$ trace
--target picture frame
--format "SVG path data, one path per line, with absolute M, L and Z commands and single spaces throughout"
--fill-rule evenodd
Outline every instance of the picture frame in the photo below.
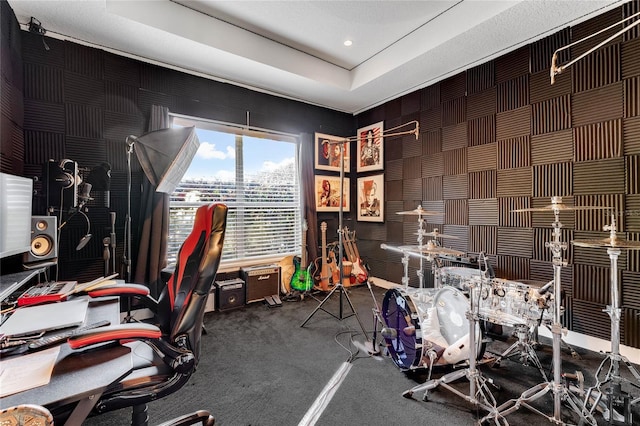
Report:
M 357 209 L 357 220 L 367 222 L 384 222 L 385 193 L 384 188 L 384 174 L 379 174 L 357 178 L 357 185 L 358 200 Z
M 324 170 L 340 172 L 340 163 L 339 159 L 340 151 L 340 144 L 332 143 L 332 142 L 344 140 L 346 138 L 315 132 L 315 169 L 320 170 Z M 350 170 L 350 142 L 345 142 L 343 146 L 344 148 L 344 172 L 349 174 Z
M 319 212 L 338 212 L 340 209 L 340 198 L 339 194 L 340 190 L 340 176 L 322 175 L 316 175 L 314 189 L 316 210 Z M 344 178 L 343 185 L 343 195 L 342 199 L 343 203 L 343 212 L 350 212 L 350 199 L 349 195 L 350 191 L 350 178 Z
M 383 136 L 384 128 L 384 122 L 383 121 L 364 127 L 358 129 L 357 134 L 357 173 L 380 170 L 384 170 L 384 140 Z

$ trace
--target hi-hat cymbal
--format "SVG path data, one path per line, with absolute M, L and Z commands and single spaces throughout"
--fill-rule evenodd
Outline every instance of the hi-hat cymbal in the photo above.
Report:
M 460 256 L 464 255 L 464 252 L 453 249 L 437 246 L 433 246 L 428 244 L 421 247 L 417 245 L 399 246 L 398 249 L 409 252 L 426 254 L 429 255 L 447 255 Z
M 607 210 L 611 207 L 599 206 L 571 206 L 561 203 L 556 204 L 551 204 L 543 207 L 535 208 L 528 208 L 512 210 L 511 212 L 535 212 L 550 211 L 552 212 L 556 210 L 561 211 L 566 211 L 589 210 L 596 210 L 598 209 L 603 210 Z
M 440 233 L 436 231 L 425 233 L 427 232 L 420 232 L 420 231 L 413 234 L 414 235 L 419 235 L 432 237 L 437 238 L 459 239 L 459 237 Z
M 396 214 L 403 215 L 443 215 L 443 213 L 432 211 L 424 210 L 421 206 L 417 206 L 419 207 L 413 210 L 407 211 L 396 212 Z
M 635 250 L 640 250 L 640 241 L 631 241 L 624 239 L 616 238 L 612 242 L 611 238 L 604 238 L 602 239 L 578 240 L 570 241 L 573 245 L 581 247 L 600 248 L 615 248 Z

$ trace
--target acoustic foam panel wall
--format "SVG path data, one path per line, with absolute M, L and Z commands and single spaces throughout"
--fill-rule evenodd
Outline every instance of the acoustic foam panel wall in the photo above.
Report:
M 571 106 L 570 95 L 567 94 L 559 97 L 546 100 L 532 105 L 532 115 L 531 122 L 533 135 L 548 133 L 567 129 L 571 127 Z
M 478 146 L 493 143 L 496 141 L 496 128 L 495 115 L 488 115 L 486 116 L 482 116 L 468 121 L 467 125 L 468 129 L 467 133 L 468 141 L 468 146 Z
M 497 142 L 467 148 L 468 168 L 468 172 L 488 170 L 495 170 L 497 167 Z
M 495 226 L 498 225 L 498 200 L 494 198 L 488 199 L 469 199 L 468 202 L 469 215 L 468 219 L 469 225 L 491 225 Z

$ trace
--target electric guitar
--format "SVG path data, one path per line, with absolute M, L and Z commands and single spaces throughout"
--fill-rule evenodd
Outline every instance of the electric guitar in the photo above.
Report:
M 315 270 L 313 276 L 314 282 L 319 285 L 322 291 L 328 291 L 329 287 L 330 274 L 329 269 L 327 254 L 326 236 L 327 224 L 326 222 L 321 222 L 321 239 L 322 243 L 321 252 L 321 256 L 314 261 Z
M 299 291 L 309 291 L 313 286 L 313 281 L 307 264 L 306 243 L 307 222 L 305 220 L 303 224 L 302 240 L 301 259 L 297 259 L 297 255 L 294 259 L 295 272 L 294 273 L 291 280 L 290 287 Z
M 357 246 L 355 242 L 355 230 L 352 234 L 346 226 L 344 230 L 346 238 L 344 239 L 345 245 L 349 247 L 348 253 L 350 253 L 350 260 L 353 264 L 353 274 L 356 278 L 357 283 L 362 284 L 368 280 L 368 274 L 366 266 L 362 260 L 361 260 Z

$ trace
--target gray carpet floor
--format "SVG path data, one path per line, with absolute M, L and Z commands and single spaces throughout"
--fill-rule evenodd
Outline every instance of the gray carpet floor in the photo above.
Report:
M 430 391 L 427 400 L 423 400 L 423 392 L 416 393 L 413 398 L 404 398 L 402 393 L 428 379 L 423 371 L 401 371 L 388 355 L 371 356 L 361 348 L 366 340 L 363 331 L 372 339 L 374 327 L 373 309 L 375 304 L 368 286 L 346 287 L 347 296 L 337 291 L 321 306 L 337 318 L 320 309 L 310 316 L 326 295 L 321 294 L 296 301 L 285 301 L 281 307 L 270 308 L 259 302 L 229 311 L 216 311 L 205 314 L 206 335 L 202 338 L 202 353 L 198 369 L 187 384 L 178 392 L 148 405 L 151 425 L 200 409 L 208 410 L 216 417 L 216 425 L 228 426 L 271 425 L 298 425 L 337 371 L 342 368 L 350 368 L 342 384 L 335 387 L 333 396 L 317 419 L 316 425 L 473 425 L 487 413 L 441 385 Z M 534 367 L 524 365 L 517 360 L 502 360 L 499 367 L 479 366 L 480 378 L 489 382 L 489 394 L 500 404 L 543 382 L 540 372 Z M 504 416 L 501 424 L 537 426 L 552 424 L 554 400 L 552 391 L 531 403 L 540 413 L 522 407 Z M 594 374 L 604 355 L 577 348 L 579 359 L 562 347 L 562 371 L 568 373 L 582 372 L 587 387 L 594 382 Z M 131 409 L 124 409 L 87 419 L 85 425 L 124 425 L 130 422 Z M 487 353 L 502 353 L 514 340 L 507 327 L 503 335 L 487 344 Z M 550 378 L 552 359 L 551 342 L 543 340 L 536 353 Z M 562 404 L 562 421 L 576 425 L 575 411 Z M 462 378 L 451 385 L 464 395 L 469 395 L 469 380 Z M 449 365 L 434 368 L 433 378 L 438 378 L 453 371 Z M 386 289 L 372 286 L 375 299 L 381 306 Z M 632 407 L 635 426 L 640 424 L 640 403 Z M 596 413 L 595 418 L 599 426 L 607 424 L 602 415 Z M 347 316 L 352 312 L 349 301 L 353 304 L 358 315 Z M 638 396 L 638 390 L 630 387 L 629 391 Z M 625 367 L 621 374 L 631 377 Z M 492 419 L 485 424 L 497 424 Z

